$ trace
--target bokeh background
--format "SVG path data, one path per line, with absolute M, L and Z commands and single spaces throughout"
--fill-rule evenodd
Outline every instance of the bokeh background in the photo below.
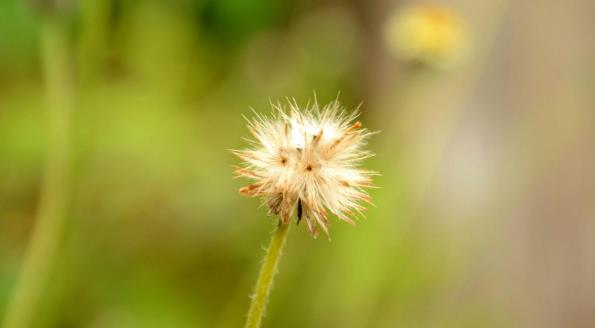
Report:
M 354 227 L 332 219 L 331 238 L 312 239 L 303 224 L 292 229 L 264 323 L 265 327 L 595 327 L 595 3 L 591 0 L 489 0 L 415 1 L 363 0 L 287 1 L 265 0 L 89 0 L 37 1 L 1 0 L 0 5 L 0 319 L 5 313 L 40 213 L 47 158 L 63 156 L 57 169 L 67 175 L 57 189 L 65 206 L 55 256 L 50 256 L 50 274 L 32 319 L 34 327 L 242 327 L 263 250 L 275 223 L 255 199 L 242 198 L 236 190 L 247 182 L 232 179 L 232 167 L 237 161 L 228 150 L 244 147 L 248 133 L 242 115 L 270 111 L 270 104 L 292 96 L 302 105 L 315 98 L 323 104 L 338 98 L 349 110 L 361 104 L 362 121 L 369 129 L 382 131 L 369 142 L 377 156 L 365 162 L 366 167 L 383 173 L 375 181 L 381 188 L 372 191 L 376 206 Z M 51 155 L 52 114 L 64 117 L 68 153 Z

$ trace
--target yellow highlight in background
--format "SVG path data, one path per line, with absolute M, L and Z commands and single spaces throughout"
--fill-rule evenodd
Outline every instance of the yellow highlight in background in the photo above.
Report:
M 451 68 L 462 63 L 470 56 L 470 33 L 465 21 L 455 12 L 451 8 L 435 6 L 411 6 L 403 9 L 399 9 L 389 18 L 385 27 L 385 35 L 387 47 L 391 53 L 409 63 L 419 64 L 436 68 Z

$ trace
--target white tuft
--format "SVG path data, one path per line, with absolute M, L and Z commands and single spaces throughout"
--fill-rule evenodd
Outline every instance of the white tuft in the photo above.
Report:
M 248 121 L 248 126 L 255 140 L 251 141 L 252 148 L 232 152 L 244 162 L 235 172 L 239 176 L 254 180 L 252 184 L 240 189 L 241 194 L 254 197 L 262 197 L 271 214 L 279 215 L 283 223 L 287 224 L 296 209 L 301 205 L 302 215 L 311 233 L 316 237 L 318 226 L 328 235 L 328 211 L 342 220 L 352 224 L 355 213 L 361 213 L 364 209 L 362 202 L 370 203 L 371 199 L 364 188 L 372 186 L 371 176 L 376 173 L 359 168 L 361 161 L 373 155 L 368 151 L 363 149 L 367 139 L 372 133 L 362 128 L 360 122 L 356 122 L 357 112 L 347 114 L 337 100 L 321 108 L 316 104 L 302 111 L 295 102 L 288 101 L 288 109 L 281 105 L 273 105 L 274 113 L 270 118 L 255 113 L 255 118 Z

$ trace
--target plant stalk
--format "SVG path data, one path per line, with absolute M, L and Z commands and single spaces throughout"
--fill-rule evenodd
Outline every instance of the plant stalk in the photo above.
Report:
M 32 326 L 35 313 L 52 269 L 65 225 L 67 202 L 67 182 L 70 116 L 73 106 L 73 92 L 71 82 L 68 48 L 63 27 L 58 17 L 44 17 L 41 30 L 41 55 L 44 81 L 47 130 L 46 146 L 47 150 L 37 217 L 24 257 L 22 267 L 6 311 L 3 323 L 3 328 L 27 328 Z
M 251 298 L 251 302 L 246 323 L 245 328 L 260 328 L 272 286 L 274 277 L 276 274 L 278 265 L 285 243 L 290 224 L 284 224 L 280 221 L 274 232 L 262 263 L 253 294 Z

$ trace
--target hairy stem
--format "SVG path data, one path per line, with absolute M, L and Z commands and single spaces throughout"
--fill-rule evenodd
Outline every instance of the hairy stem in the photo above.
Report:
M 47 128 L 47 152 L 37 218 L 25 255 L 20 273 L 6 312 L 3 324 L 5 328 L 26 328 L 31 326 L 34 313 L 42 294 L 58 249 L 64 226 L 67 203 L 66 188 L 67 182 L 70 115 L 73 105 L 73 94 L 69 72 L 68 49 L 64 31 L 57 17 L 45 17 L 42 27 L 41 36 L 41 50 L 42 66 L 44 75 Z
M 253 296 L 251 298 L 251 302 L 245 327 L 248 328 L 260 328 L 262 319 L 269 297 L 274 277 L 277 272 L 277 268 L 286 239 L 289 228 L 289 224 L 284 224 L 281 221 L 274 232 L 262 263 L 256 284 Z

